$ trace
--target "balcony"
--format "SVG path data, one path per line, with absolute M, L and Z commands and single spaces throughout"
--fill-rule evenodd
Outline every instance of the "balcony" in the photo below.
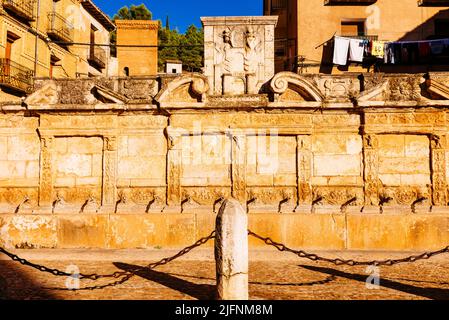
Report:
M 377 2 L 377 0 L 324 0 L 324 5 L 340 5 L 344 6 L 353 5 L 358 6 L 356 5 L 364 6 L 371 5 Z
M 449 0 L 418 0 L 418 6 L 422 6 L 437 7 L 442 7 L 449 6 Z
M 29 92 L 32 86 L 34 73 L 32 70 L 10 60 L 11 59 L 1 58 L 0 61 L 0 84 L 11 89 L 17 90 L 23 92 Z
M 35 9 L 36 1 L 34 0 L 2 0 L 3 8 L 8 11 L 17 16 L 27 21 L 34 21 L 35 19 Z
M 380 38 L 379 37 L 378 35 L 340 35 L 340 37 L 345 37 L 354 39 L 367 40 L 372 41 L 376 41 Z
M 107 55 L 106 50 L 99 46 L 95 46 L 93 44 L 90 48 L 90 53 L 88 58 L 88 62 L 95 67 L 99 69 L 103 69 L 106 67 Z
M 66 19 L 60 15 L 54 12 L 48 14 L 49 23 L 47 33 L 49 37 L 65 42 L 73 42 L 74 38 L 74 29 L 73 25 L 69 23 Z

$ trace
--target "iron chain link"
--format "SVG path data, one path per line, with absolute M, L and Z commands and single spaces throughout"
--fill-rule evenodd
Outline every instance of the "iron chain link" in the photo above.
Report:
M 266 244 L 274 247 L 278 250 L 282 252 L 287 252 L 292 253 L 302 258 L 308 259 L 314 261 L 324 262 L 336 265 L 359 266 L 392 266 L 397 264 L 406 263 L 411 263 L 423 260 L 429 259 L 435 256 L 449 253 L 449 246 L 440 250 L 431 252 L 427 252 L 419 255 L 413 255 L 405 258 L 397 259 L 390 259 L 378 261 L 377 260 L 367 261 L 358 261 L 351 259 L 346 260 L 340 258 L 332 259 L 320 256 L 316 254 L 306 252 L 302 250 L 296 250 L 292 249 L 281 243 L 275 242 L 271 238 L 267 237 L 263 237 L 249 230 L 248 229 L 248 234 L 262 241 Z
M 149 269 L 153 269 L 160 266 L 170 263 L 172 261 L 185 255 L 194 249 L 201 246 L 211 240 L 215 238 L 215 230 L 208 236 L 200 239 L 192 245 L 185 248 L 173 256 L 161 259 L 161 260 L 150 264 L 145 267 L 140 267 L 133 269 L 130 271 L 117 271 L 113 273 L 109 274 L 79 274 L 79 279 L 95 280 L 107 278 L 113 278 L 118 279 L 122 277 L 126 277 L 113 284 L 118 284 L 122 283 L 127 280 L 135 274 L 133 273 Z M 18 262 L 23 265 L 28 266 L 43 272 L 49 273 L 55 276 L 60 276 L 69 277 L 74 275 L 57 269 L 47 268 L 46 266 L 33 263 L 14 254 L 1 247 L 0 248 L 0 253 L 4 254 L 13 260 Z
M 399 259 L 395 259 L 364 261 L 358 261 L 351 259 L 348 260 L 339 258 L 331 259 L 301 250 L 294 250 L 281 243 L 275 241 L 268 237 L 264 237 L 248 230 L 249 235 L 262 241 L 267 245 L 271 246 L 282 252 L 288 252 L 297 255 L 298 257 L 308 259 L 313 261 L 330 263 L 336 265 L 359 266 L 391 266 L 403 263 L 413 263 L 422 260 L 426 260 L 435 256 L 449 253 L 449 246 L 440 250 L 428 252 Z M 165 265 L 185 255 L 194 249 L 203 245 L 215 237 L 215 230 L 208 236 L 200 239 L 190 246 L 183 249 L 176 254 L 170 257 L 164 258 L 156 262 L 151 263 L 144 267 L 139 267 L 126 271 L 119 271 L 109 274 L 79 274 L 80 279 L 96 280 L 108 278 L 120 279 L 112 283 L 101 286 L 83 288 L 90 290 L 113 286 L 124 283 L 134 276 L 136 272 L 143 271 L 149 269 L 154 269 L 160 266 Z M 49 273 L 55 276 L 60 276 L 69 277 L 74 275 L 57 269 L 33 263 L 14 254 L 1 247 L 0 248 L 0 253 L 4 254 L 15 261 L 43 272 Z

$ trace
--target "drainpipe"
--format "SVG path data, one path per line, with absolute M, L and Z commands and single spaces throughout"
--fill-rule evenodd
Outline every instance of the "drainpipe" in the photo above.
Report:
M 34 72 L 34 77 L 37 77 L 37 72 L 38 54 L 38 49 L 39 31 L 39 25 L 40 7 L 40 0 L 37 0 L 37 10 L 36 25 L 36 29 L 35 48 L 35 53 Z

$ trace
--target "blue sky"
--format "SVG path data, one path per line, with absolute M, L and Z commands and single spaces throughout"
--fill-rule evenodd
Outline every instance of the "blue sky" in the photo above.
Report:
M 223 1 L 205 0 L 93 0 L 107 15 L 113 16 L 121 7 L 133 4 L 138 5 L 143 3 L 153 12 L 153 19 L 162 20 L 164 25 L 167 14 L 170 18 L 170 22 L 171 28 L 177 28 L 183 33 L 187 27 L 193 23 L 201 27 L 200 16 L 234 16 L 257 15 L 262 15 L 263 0 L 227 0 Z

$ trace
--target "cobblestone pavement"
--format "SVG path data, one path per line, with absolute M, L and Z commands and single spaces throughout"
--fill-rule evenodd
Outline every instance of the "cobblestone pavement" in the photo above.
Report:
M 449 299 L 449 256 L 445 255 L 429 260 L 414 263 L 380 268 L 380 288 L 376 290 L 366 289 L 366 267 L 355 267 L 335 266 L 303 260 L 289 254 L 268 250 L 266 251 L 251 251 L 250 256 L 250 298 L 256 300 L 263 299 L 286 300 L 323 299 Z M 215 268 L 213 257 L 213 249 L 198 249 L 182 258 L 152 271 L 141 272 L 123 284 L 101 290 L 66 291 L 65 286 L 66 278 L 56 277 L 7 260 L 4 256 L 0 258 L 0 297 L 11 299 L 130 299 L 172 300 L 209 299 L 214 298 Z M 77 265 L 82 273 L 107 273 L 125 269 L 135 266 L 143 266 L 162 257 L 171 255 L 176 251 L 162 250 L 95 251 L 81 250 L 38 250 L 28 251 L 16 250 L 14 252 L 32 261 L 65 270 L 71 264 Z M 405 257 L 410 253 L 378 253 L 319 252 L 328 257 L 354 258 L 364 260 Z M 97 282 L 82 280 L 81 287 L 107 283 L 111 280 L 102 280 Z

